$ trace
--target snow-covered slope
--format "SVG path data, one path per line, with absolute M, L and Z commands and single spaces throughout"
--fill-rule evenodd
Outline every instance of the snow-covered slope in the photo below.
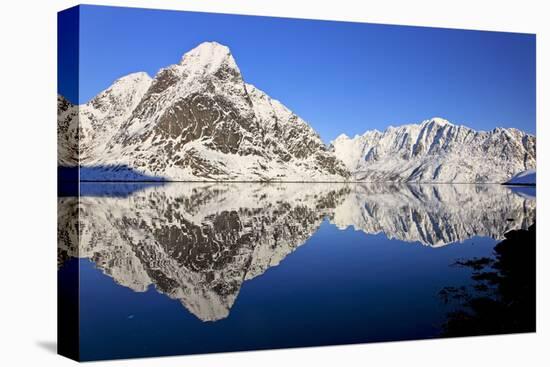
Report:
M 57 146 L 58 166 L 63 167 L 73 167 L 78 165 L 78 156 L 79 152 L 78 141 L 78 121 L 79 107 L 73 104 L 62 96 L 57 96 Z
M 513 185 L 536 185 L 536 170 L 534 169 L 530 169 L 518 173 L 513 176 L 512 178 L 507 181 L 506 180 L 506 184 Z
M 183 56 L 180 63 L 163 68 L 152 80 L 143 73 L 135 74 L 123 78 L 89 103 L 79 108 L 80 165 L 95 168 L 81 172 L 81 179 L 132 179 L 141 175 L 172 180 L 287 181 L 343 181 L 350 176 L 344 164 L 334 157 L 309 125 L 282 105 L 251 85 L 245 83 L 238 67 L 228 48 L 215 42 L 204 42 Z M 67 159 L 64 153 L 73 151 L 63 147 L 60 151 L 60 165 L 75 165 L 75 159 Z M 68 113 L 61 111 L 59 121 L 61 131 L 70 130 L 64 125 L 71 125 Z
M 421 123 L 389 128 L 382 132 L 375 130 L 353 138 L 342 135 L 332 142 L 331 147 L 335 155 L 346 164 L 356 180 L 363 181 L 403 181 L 426 182 L 451 182 L 458 183 L 489 182 L 498 183 L 503 182 L 516 172 L 535 167 L 536 145 L 536 138 L 519 130 L 499 128 L 487 132 L 474 130 L 464 126 L 455 125 L 441 118 L 432 118 Z
M 122 123 L 129 117 L 131 112 L 141 100 L 151 84 L 152 80 L 146 73 L 141 72 L 128 75 L 115 81 L 113 85 L 98 95 L 85 105 L 80 107 L 79 123 L 80 161 L 86 165 L 91 165 L 100 164 L 108 142 L 121 128 Z
M 100 164 L 102 155 L 105 154 L 106 146 L 110 139 L 120 130 L 122 123 L 129 117 L 131 112 L 137 105 L 151 84 L 151 78 L 145 73 L 140 72 L 128 75 L 115 81 L 113 85 L 100 93 L 86 104 L 78 106 L 72 104 L 62 97 L 58 95 L 58 153 L 59 165 L 67 167 L 78 165 L 79 160 L 83 165 Z

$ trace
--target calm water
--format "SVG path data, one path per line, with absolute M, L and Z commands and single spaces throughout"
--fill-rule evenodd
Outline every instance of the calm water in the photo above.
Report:
M 468 258 L 495 261 L 495 246 L 511 230 L 526 229 L 535 222 L 535 190 L 516 192 L 499 185 L 283 184 L 202 184 L 180 183 L 153 185 L 81 184 L 82 197 L 63 196 L 59 198 L 59 272 L 62 291 L 64 275 L 80 273 L 80 326 L 81 358 L 86 360 L 383 341 L 428 338 L 455 335 L 448 325 L 452 316 L 466 307 L 465 301 L 481 295 L 497 301 L 502 298 L 497 283 L 484 290 L 475 275 L 481 268 L 463 264 Z M 514 326 L 498 320 L 500 332 L 515 332 Z M 491 329 L 471 331 L 465 335 L 492 333 Z M 525 241 L 514 247 L 535 246 Z

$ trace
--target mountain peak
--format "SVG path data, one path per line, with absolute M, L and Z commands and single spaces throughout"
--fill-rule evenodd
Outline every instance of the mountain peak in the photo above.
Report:
M 350 140 L 350 138 L 347 134 L 343 133 L 339 135 L 332 141 L 334 142 L 338 142 L 343 141 Z
M 108 95 L 118 95 L 125 94 L 136 89 L 146 89 L 152 83 L 152 78 L 145 72 L 136 72 L 124 76 L 117 79 L 111 86 L 104 90 L 93 99 L 97 99 Z
M 113 84 L 124 83 L 132 83 L 144 81 L 150 81 L 152 78 L 145 72 L 136 72 L 124 76 L 116 80 Z
M 186 68 L 190 73 L 214 73 L 222 67 L 239 71 L 236 63 L 228 47 L 216 42 L 203 42 L 193 49 L 183 55 L 180 65 Z
M 136 72 L 123 76 L 116 80 L 111 86 L 104 90 L 92 99 L 89 103 L 96 108 L 102 109 L 116 107 L 114 108 L 119 108 L 123 105 L 127 106 L 135 106 L 152 83 L 152 78 L 145 72 Z
M 436 125 L 440 126 L 453 125 L 451 122 L 443 118 L 439 117 L 433 117 L 433 118 L 423 121 L 422 125 Z

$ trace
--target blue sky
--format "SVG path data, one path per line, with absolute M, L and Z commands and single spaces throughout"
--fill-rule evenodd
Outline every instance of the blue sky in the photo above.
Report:
M 327 143 L 341 133 L 353 135 L 375 128 L 382 130 L 388 126 L 421 121 L 436 115 L 477 129 L 488 130 L 498 126 L 513 127 L 535 134 L 535 35 L 321 21 L 106 7 L 83 6 L 80 15 L 80 102 L 86 102 L 121 76 L 138 71 L 145 71 L 152 76 L 162 67 L 179 62 L 182 54 L 204 41 L 215 41 L 229 46 L 246 81 L 255 85 L 280 101 L 312 125 Z M 62 81 L 58 87 L 63 94 Z

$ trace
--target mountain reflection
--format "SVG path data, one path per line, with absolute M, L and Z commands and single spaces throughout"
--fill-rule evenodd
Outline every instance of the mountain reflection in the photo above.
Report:
M 417 242 L 434 247 L 442 246 L 456 242 L 461 242 L 475 236 L 489 237 L 502 240 L 504 234 L 510 230 L 529 227 L 533 222 L 535 215 L 535 201 L 533 197 L 523 197 L 499 185 L 462 185 L 458 184 L 424 185 L 361 184 L 352 186 L 353 188 L 342 204 L 335 208 L 333 222 L 338 228 L 343 229 L 351 226 L 368 234 L 383 232 L 387 237 L 407 242 Z
M 157 186 L 145 186 L 140 191 L 133 186 L 128 195 L 121 195 L 121 184 L 98 185 L 90 183 L 80 186 L 95 185 L 93 191 L 82 187 L 81 192 L 93 192 L 94 196 L 58 197 L 58 266 L 71 257 L 89 258 L 107 275 L 121 285 L 138 292 L 145 292 L 151 284 L 168 297 L 178 300 L 201 321 L 215 321 L 227 317 L 244 281 L 257 277 L 280 262 L 315 233 L 325 219 L 340 229 L 351 227 L 369 234 L 384 233 L 387 237 L 432 246 L 441 246 L 479 236 L 500 239 L 510 230 L 528 228 L 535 219 L 535 200 L 519 195 L 500 185 L 407 185 L 385 184 L 330 184 L 174 183 Z

